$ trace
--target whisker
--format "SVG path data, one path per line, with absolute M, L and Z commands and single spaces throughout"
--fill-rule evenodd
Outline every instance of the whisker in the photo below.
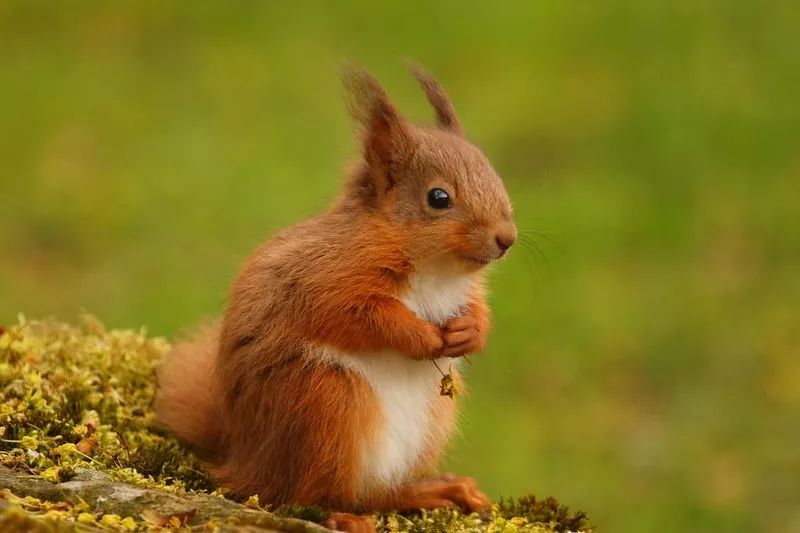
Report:
M 549 235 L 553 235 L 554 233 L 553 232 L 538 230 L 529 228 L 525 228 L 523 229 L 519 229 L 518 232 L 523 233 L 545 234 Z
M 535 260 L 533 250 L 529 241 L 523 237 L 519 241 L 522 246 L 521 250 L 523 251 L 522 256 L 531 279 L 536 287 L 538 284 L 538 278 Z
M 544 251 L 536 240 L 531 238 L 530 240 L 531 246 L 533 246 L 538 253 L 541 258 L 544 262 L 547 268 L 548 272 L 552 272 L 551 265 Z
M 539 237 L 545 240 L 550 244 L 554 246 L 561 255 L 564 255 L 564 249 L 562 245 L 554 238 L 555 234 L 551 232 L 545 232 L 529 229 L 524 230 L 519 230 L 518 234 L 521 236 L 524 235 L 532 238 L 535 237 Z

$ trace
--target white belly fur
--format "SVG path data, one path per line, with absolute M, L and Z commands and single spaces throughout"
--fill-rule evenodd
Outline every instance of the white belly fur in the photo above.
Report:
M 429 438 L 430 412 L 429 403 L 439 397 L 438 388 L 441 375 L 431 361 L 417 361 L 400 354 L 388 353 L 348 355 L 340 352 L 329 359 L 363 375 L 372 388 L 380 404 L 383 422 L 376 439 L 365 446 L 363 453 L 363 465 L 360 485 L 362 489 L 378 486 L 391 486 L 401 482 L 415 465 Z M 413 279 L 410 288 L 401 298 L 405 305 L 422 319 L 441 324 L 463 312 L 474 284 L 474 277 L 419 276 Z M 439 368 L 445 369 L 452 363 L 453 359 L 439 359 Z

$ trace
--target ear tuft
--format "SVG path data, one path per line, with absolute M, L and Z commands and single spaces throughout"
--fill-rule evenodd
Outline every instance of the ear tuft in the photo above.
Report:
M 438 126 L 459 135 L 463 135 L 463 131 L 451 101 L 441 86 L 434 77 L 418 64 L 409 60 L 407 63 L 408 68 L 418 82 L 425 93 L 428 100 L 436 112 L 436 117 Z
M 362 147 L 364 158 L 373 171 L 372 176 L 374 188 L 379 195 L 396 184 L 397 167 L 410 151 L 411 144 L 407 129 L 407 124 L 394 107 L 380 83 L 362 68 L 352 63 L 345 63 L 341 70 L 341 77 L 346 93 L 349 113 L 362 129 L 363 138 Z
M 367 127 L 373 114 L 383 101 L 388 103 L 388 97 L 379 82 L 364 69 L 355 63 L 347 62 L 341 68 L 341 79 L 345 90 L 348 112 L 359 125 Z

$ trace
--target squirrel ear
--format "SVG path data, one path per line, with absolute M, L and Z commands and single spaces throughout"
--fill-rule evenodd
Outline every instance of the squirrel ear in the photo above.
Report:
M 407 66 L 418 82 L 425 93 L 428 100 L 436 112 L 436 117 L 438 126 L 459 135 L 463 135 L 463 131 L 451 101 L 441 86 L 434 77 L 420 66 L 412 61 L 407 61 Z
M 406 122 L 399 114 L 382 87 L 373 77 L 362 68 L 353 64 L 344 64 L 341 73 L 342 81 L 346 91 L 349 113 L 362 129 L 362 148 L 365 160 L 372 169 L 378 190 L 383 193 L 396 183 L 396 166 L 410 150 L 411 143 Z

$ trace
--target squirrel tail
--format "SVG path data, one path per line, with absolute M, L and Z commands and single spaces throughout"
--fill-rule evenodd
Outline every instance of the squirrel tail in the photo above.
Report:
M 214 368 L 218 345 L 219 327 L 216 323 L 199 327 L 189 338 L 176 341 L 172 348 L 163 358 L 157 371 L 158 385 L 155 402 L 157 424 L 189 444 L 201 458 L 209 460 L 218 455 L 220 434 L 218 410 L 220 398 Z

